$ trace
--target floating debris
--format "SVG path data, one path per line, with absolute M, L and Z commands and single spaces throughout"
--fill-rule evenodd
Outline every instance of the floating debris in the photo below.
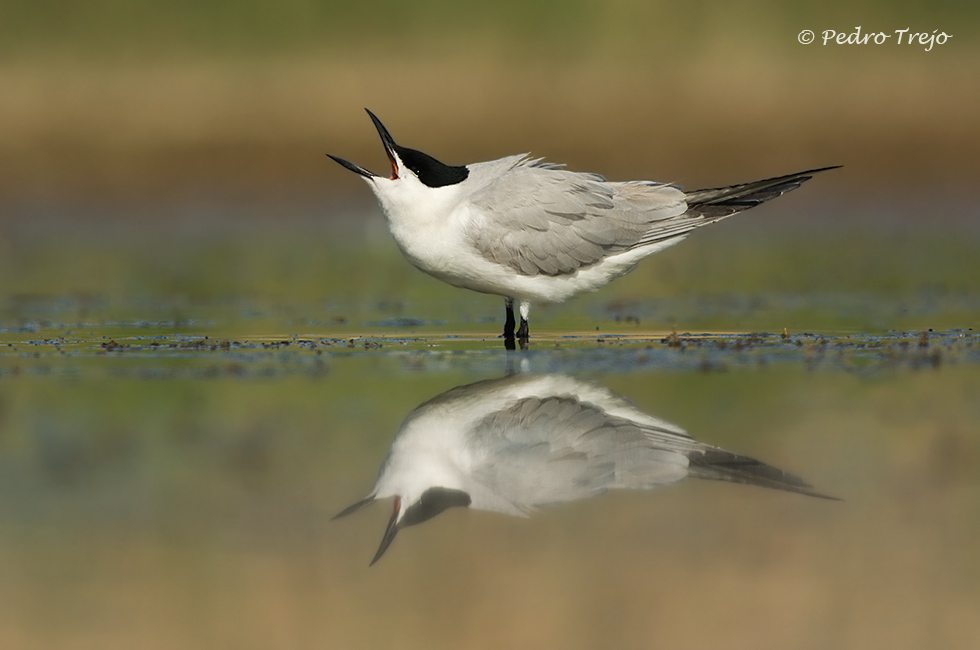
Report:
M 498 365 L 506 355 L 496 335 L 456 333 L 402 336 L 393 333 L 335 338 L 293 334 L 247 338 L 228 338 L 200 331 L 175 333 L 162 327 L 141 330 L 138 335 L 127 327 L 86 325 L 69 330 L 54 323 L 46 328 L 0 333 L 0 377 L 42 376 L 75 378 L 103 373 L 145 378 L 176 377 L 264 377 L 295 374 L 323 376 L 330 358 L 363 355 L 411 356 L 405 368 L 427 365 Z M 536 333 L 529 353 L 521 356 L 540 370 L 574 371 L 578 368 L 614 372 L 642 368 L 704 372 L 726 371 L 734 368 L 797 364 L 809 371 L 841 371 L 851 373 L 872 373 L 897 369 L 928 370 L 950 365 L 980 363 L 980 335 L 971 329 L 931 330 L 869 334 L 832 335 L 809 332 L 796 334 L 783 327 L 782 333 L 700 333 L 682 332 L 633 334 L 587 333 Z

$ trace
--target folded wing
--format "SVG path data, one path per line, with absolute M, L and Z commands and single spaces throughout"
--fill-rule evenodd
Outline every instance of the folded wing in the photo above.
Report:
M 715 222 L 795 189 L 815 174 L 835 167 L 822 168 L 734 186 L 684 192 L 675 186 L 647 181 L 607 182 L 602 176 L 567 171 L 558 166 L 523 158 L 469 198 L 475 209 L 467 233 L 470 244 L 485 258 L 527 276 L 543 275 L 556 276 L 571 274 L 618 253 L 641 247 L 678 241 L 695 228 Z
M 515 167 L 469 198 L 476 209 L 468 232 L 470 244 L 490 261 L 509 267 L 523 275 L 566 275 L 596 263 L 609 256 L 638 246 L 650 238 L 653 231 L 661 230 L 671 237 L 683 235 L 687 230 L 674 228 L 669 222 L 687 210 L 683 192 L 673 186 L 649 182 L 611 183 L 596 175 L 571 172 L 539 163 L 524 163 Z

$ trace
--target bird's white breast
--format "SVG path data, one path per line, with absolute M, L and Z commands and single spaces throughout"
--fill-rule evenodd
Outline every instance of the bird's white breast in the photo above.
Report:
M 455 217 L 460 201 L 460 188 L 456 186 L 430 188 L 421 184 L 415 178 L 392 181 L 387 179 L 377 179 L 372 186 L 387 219 L 389 228 L 396 242 L 408 260 L 420 269 L 443 279 L 447 275 L 456 275 L 466 251 L 462 247 L 461 229 L 457 226 Z

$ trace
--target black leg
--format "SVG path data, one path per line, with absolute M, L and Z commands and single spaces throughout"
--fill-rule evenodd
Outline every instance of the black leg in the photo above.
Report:
M 515 339 L 515 318 L 513 310 L 513 301 L 507 298 L 505 301 L 506 313 L 504 330 L 503 335 L 506 350 L 516 350 Z
M 522 317 L 520 322 L 520 326 L 518 330 L 517 335 L 521 350 L 527 350 L 529 345 L 529 325 L 527 320 Z

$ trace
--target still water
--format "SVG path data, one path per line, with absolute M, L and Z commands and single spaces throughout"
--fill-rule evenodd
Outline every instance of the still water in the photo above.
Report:
M 980 344 L 975 293 L 960 274 L 970 242 L 950 243 L 913 271 L 926 281 L 907 290 L 889 284 L 902 270 L 857 275 L 845 241 L 836 249 L 850 284 L 798 270 L 779 247 L 754 244 L 752 268 L 727 235 L 687 247 L 696 260 L 668 256 L 595 297 L 542 311 L 529 354 L 507 354 L 498 339 L 500 302 L 436 286 L 373 244 L 322 258 L 297 237 L 225 240 L 224 236 L 136 237 L 123 247 L 104 233 L 72 240 L 42 233 L 11 238 L 0 292 L 0 648 L 127 648 L 974 648 L 980 640 Z M 707 281 L 687 272 L 705 263 L 744 270 Z M 791 256 L 819 268 L 819 254 Z M 693 278 L 676 291 L 663 278 Z M 766 284 L 767 268 L 782 268 L 782 276 Z M 332 517 L 373 496 L 344 518 Z
M 136 647 L 697 647 L 724 642 L 726 647 L 970 647 L 977 637 L 978 578 L 980 373 L 972 353 L 978 340 L 957 333 L 933 344 L 945 363 L 896 363 L 893 351 L 862 364 L 863 346 L 827 354 L 854 356 L 853 362 L 808 362 L 806 345 L 739 361 L 732 345 L 706 353 L 672 347 L 668 339 L 609 350 L 606 344 L 513 357 L 491 343 L 447 350 L 436 340 L 370 348 L 332 340 L 238 342 L 169 336 L 146 325 L 125 337 L 121 330 L 68 344 L 46 331 L 5 336 L 20 339 L 3 354 L 0 520 L 0 628 L 7 648 Z M 391 527 L 398 535 L 379 562 L 369 567 L 392 515 L 391 476 L 401 471 L 402 507 L 437 474 L 468 497 L 450 499 L 419 516 L 419 525 Z M 377 477 L 379 504 L 331 522 L 333 516 L 371 493 Z

